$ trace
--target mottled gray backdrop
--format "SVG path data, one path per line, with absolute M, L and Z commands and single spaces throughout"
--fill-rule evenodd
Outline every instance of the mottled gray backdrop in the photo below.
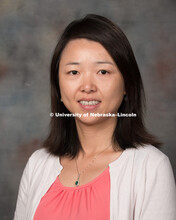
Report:
M 88 13 L 95 13 L 106 16 L 118 24 L 126 34 L 132 45 L 141 73 L 144 83 L 148 103 L 147 108 L 146 124 L 150 131 L 159 137 L 164 144 L 162 151 L 169 156 L 173 169 L 176 175 L 176 152 L 175 148 L 176 138 L 176 102 L 175 98 L 176 70 L 175 50 L 176 40 L 176 1 L 172 0 L 88 0 L 1 0 L 0 3 L 0 219 L 12 219 L 15 206 L 19 183 L 22 171 L 30 154 L 39 147 L 40 141 L 46 137 L 48 131 L 50 107 L 49 67 L 53 51 L 59 35 L 64 28 L 70 21 Z

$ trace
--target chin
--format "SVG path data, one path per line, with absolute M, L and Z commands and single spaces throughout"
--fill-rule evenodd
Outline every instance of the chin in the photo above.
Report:
M 76 120 L 75 118 L 76 122 L 81 123 L 88 126 L 97 125 L 104 122 L 108 120 L 108 118 L 103 117 L 105 118 L 99 117 L 86 117 L 82 116 L 81 118 L 76 118 Z

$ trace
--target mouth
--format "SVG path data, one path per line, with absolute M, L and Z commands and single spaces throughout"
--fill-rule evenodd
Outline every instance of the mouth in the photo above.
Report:
M 97 100 L 85 101 L 87 100 L 82 100 L 78 102 L 83 105 L 88 106 L 96 105 L 100 103 L 101 102 Z
M 90 100 L 81 99 L 83 100 L 79 100 L 78 102 L 80 105 L 82 109 L 87 110 L 93 110 L 97 108 L 98 108 L 101 102 L 102 101 L 91 99 L 92 100 L 88 99 Z

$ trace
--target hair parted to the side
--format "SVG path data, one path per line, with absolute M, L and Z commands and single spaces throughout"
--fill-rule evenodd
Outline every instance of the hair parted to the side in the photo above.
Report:
M 143 85 L 139 69 L 130 44 L 127 38 L 120 28 L 105 17 L 93 14 L 89 14 L 83 18 L 72 22 L 66 27 L 55 49 L 51 64 L 50 78 L 51 88 L 51 112 L 56 113 L 70 113 L 69 111 L 60 100 L 61 96 L 60 93 L 58 72 L 61 55 L 63 50 L 69 41 L 75 39 L 83 38 L 98 42 L 107 50 L 115 62 L 121 73 L 124 79 L 126 95 L 126 97 L 122 102 L 118 112 L 121 113 L 136 113 L 138 117 L 118 117 L 118 121 L 112 137 L 113 143 L 118 143 L 121 148 L 125 150 L 127 148 L 136 148 L 140 145 L 150 144 L 160 149 L 160 143 L 154 136 L 149 133 L 145 127 L 143 117 L 143 109 L 145 109 L 145 97 Z M 82 148 L 78 136 L 74 117 L 52 117 L 50 124 L 50 132 L 47 138 L 43 143 L 43 146 L 52 154 L 59 156 L 67 155 L 74 158 Z

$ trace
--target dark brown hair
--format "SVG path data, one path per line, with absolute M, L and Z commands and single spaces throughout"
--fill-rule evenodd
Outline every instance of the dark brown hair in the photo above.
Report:
M 51 84 L 51 111 L 54 113 L 70 113 L 69 111 L 60 100 L 61 97 L 59 85 L 58 72 L 61 54 L 63 50 L 69 41 L 75 39 L 83 38 L 98 42 L 108 51 L 118 67 L 124 79 L 126 95 L 126 97 L 122 102 L 118 112 L 121 113 L 136 113 L 138 117 L 119 117 L 112 138 L 113 143 L 118 143 L 121 148 L 125 150 L 127 148 L 137 148 L 138 145 L 150 144 L 160 149 L 160 143 L 146 130 L 143 119 L 143 110 L 145 107 L 145 97 L 142 80 L 141 78 L 139 69 L 130 44 L 127 38 L 120 28 L 108 19 L 102 16 L 90 14 L 83 18 L 72 22 L 65 29 L 55 49 L 51 64 L 50 80 Z M 49 135 L 42 145 L 51 153 L 58 156 L 66 155 L 74 158 L 82 148 L 78 136 L 74 117 L 52 117 L 50 124 L 50 131 Z

